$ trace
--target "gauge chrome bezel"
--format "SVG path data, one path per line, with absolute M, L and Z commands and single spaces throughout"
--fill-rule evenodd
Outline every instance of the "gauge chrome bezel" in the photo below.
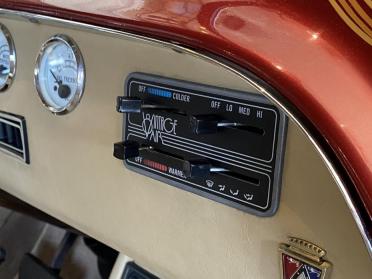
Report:
M 16 51 L 15 46 L 12 35 L 8 29 L 4 24 L 0 23 L 0 29 L 1 31 L 4 35 L 7 41 L 9 48 L 9 73 L 4 83 L 0 88 L 0 93 L 2 93 L 10 87 L 15 77 L 16 71 Z
M 44 42 L 39 52 L 36 60 L 36 64 L 34 72 L 34 83 L 40 99 L 45 107 L 54 114 L 59 115 L 63 115 L 68 113 L 74 110 L 80 102 L 84 92 L 85 86 L 85 66 L 82 54 L 77 44 L 73 39 L 66 35 L 62 34 L 56 34 L 48 39 L 46 42 Z M 40 68 L 40 64 L 43 56 L 45 52 L 50 46 L 57 42 L 62 43 L 70 47 L 76 60 L 77 66 L 77 88 L 74 96 L 69 103 L 65 106 L 61 108 L 56 108 L 45 100 L 41 87 L 39 83 Z M 47 92 L 44 93 L 48 94 Z

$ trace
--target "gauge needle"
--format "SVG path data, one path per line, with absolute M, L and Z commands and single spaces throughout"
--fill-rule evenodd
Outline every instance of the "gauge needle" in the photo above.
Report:
M 50 70 L 51 73 L 53 77 L 60 87 L 61 84 L 62 86 L 62 80 L 59 80 L 56 76 L 52 70 Z
M 7 72 L 8 69 L 9 68 L 3 65 L 0 65 L 0 73 L 3 75 L 8 74 L 8 70 Z
M 71 90 L 69 86 L 63 84 L 62 80 L 59 80 L 56 76 L 52 70 L 50 70 L 51 73 L 53 77 L 58 84 L 58 94 L 60 98 L 64 98 L 65 99 L 69 97 L 71 93 Z

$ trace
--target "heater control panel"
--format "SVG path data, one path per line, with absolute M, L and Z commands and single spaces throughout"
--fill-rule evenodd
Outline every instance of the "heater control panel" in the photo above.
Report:
M 123 122 L 123 140 L 114 144 L 114 156 L 124 161 L 126 166 L 132 170 L 205 197 L 260 216 L 272 216 L 278 207 L 280 191 L 287 118 L 282 112 L 264 97 L 255 93 L 236 91 L 134 72 L 126 79 L 124 95 L 117 98 L 117 112 L 124 113 Z

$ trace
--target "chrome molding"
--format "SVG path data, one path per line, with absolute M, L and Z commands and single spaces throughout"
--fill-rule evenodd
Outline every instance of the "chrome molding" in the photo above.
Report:
M 0 8 L 0 16 L 11 18 L 23 19 L 35 23 L 46 23 L 46 24 L 88 31 L 96 33 L 104 33 L 116 37 L 142 41 L 146 43 L 168 48 L 197 57 L 221 67 L 235 74 L 255 88 L 285 112 L 289 118 L 297 124 L 314 146 L 320 155 L 335 181 L 346 203 L 349 208 L 359 230 L 368 252 L 372 259 L 372 240 L 357 208 L 354 203 L 346 186 L 335 166 L 325 151 L 304 123 L 297 117 L 294 109 L 280 99 L 280 94 L 273 88 L 254 77 L 246 70 L 219 57 L 205 53 L 201 53 L 180 45 L 175 42 L 167 42 L 118 30 L 58 18 L 25 12 Z

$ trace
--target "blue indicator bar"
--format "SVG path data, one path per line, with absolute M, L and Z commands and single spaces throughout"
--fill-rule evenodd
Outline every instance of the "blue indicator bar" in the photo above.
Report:
M 151 87 L 147 87 L 147 93 L 153 95 L 162 97 L 166 98 L 170 98 L 172 97 L 172 93 L 170 91 L 157 88 Z

